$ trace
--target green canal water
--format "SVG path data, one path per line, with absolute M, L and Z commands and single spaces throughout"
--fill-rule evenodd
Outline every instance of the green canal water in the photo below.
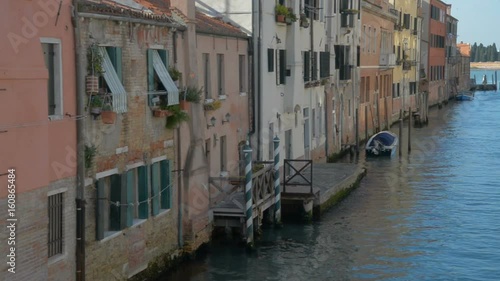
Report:
M 356 161 L 368 168 L 368 174 L 358 188 L 347 198 L 323 216 L 321 220 L 310 225 L 286 225 L 281 229 L 266 229 L 254 252 L 248 253 L 232 241 L 215 242 L 208 246 L 206 254 L 200 255 L 197 259 L 181 265 L 179 269 L 164 276 L 161 280 L 177 281 L 276 280 L 464 280 L 500 280 L 500 145 L 500 92 L 477 92 L 475 100 L 467 102 L 451 102 L 440 110 L 432 109 L 428 127 L 412 130 L 412 153 L 391 159 L 366 159 L 363 154 L 358 159 L 347 159 L 343 161 Z M 405 148 L 407 143 L 407 124 L 402 142 Z M 397 126 L 391 129 L 398 132 Z

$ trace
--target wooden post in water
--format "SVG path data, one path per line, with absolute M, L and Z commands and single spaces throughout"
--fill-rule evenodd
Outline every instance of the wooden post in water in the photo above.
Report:
M 368 105 L 365 105 L 365 141 L 369 140 L 368 139 Z M 373 119 L 373 116 L 372 117 Z
M 408 153 L 412 152 L 411 151 L 411 135 L 412 119 L 412 109 L 410 106 L 409 110 L 409 114 L 408 131 Z
M 401 157 L 402 153 L 402 146 L 403 128 L 403 109 L 400 109 L 399 127 L 399 154 Z
M 246 226 L 246 243 L 248 247 L 253 247 L 254 240 L 253 219 L 253 209 L 252 186 L 252 150 L 247 141 L 247 143 L 243 151 L 245 158 L 245 191 L 246 209 L 245 213 L 246 221 L 245 228 Z
M 497 71 L 495 71 L 495 86 L 498 87 L 497 80 Z
M 384 100 L 385 113 L 386 125 L 386 129 L 389 130 L 389 121 L 388 110 L 388 106 L 387 97 L 385 97 Z
M 359 154 L 359 108 L 356 108 L 355 111 L 355 126 L 356 132 L 355 132 L 356 150 L 356 154 Z

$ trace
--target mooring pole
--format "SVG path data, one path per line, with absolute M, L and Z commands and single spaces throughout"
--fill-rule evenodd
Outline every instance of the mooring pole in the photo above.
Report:
M 410 106 L 409 110 L 409 114 L 408 131 L 408 153 L 412 152 L 411 151 L 411 135 L 412 119 L 412 109 Z
M 400 109 L 399 129 L 399 154 L 401 157 L 402 153 L 402 146 L 403 128 L 403 109 Z
M 274 178 L 275 200 L 275 219 L 274 217 L 275 224 L 281 224 L 281 211 L 280 190 L 280 171 L 279 167 L 280 159 L 280 139 L 276 135 L 273 141 L 274 143 Z
M 246 210 L 246 242 L 248 247 L 253 247 L 253 215 L 252 182 L 252 150 L 247 141 L 247 143 L 243 151 L 245 156 L 245 188 Z
M 365 117 L 364 115 L 365 119 L 365 143 L 368 139 L 368 105 L 365 105 Z
M 356 154 L 359 154 L 359 110 L 357 107 L 355 110 L 355 118 L 356 118 L 355 122 L 356 132 L 355 136 L 356 146 Z

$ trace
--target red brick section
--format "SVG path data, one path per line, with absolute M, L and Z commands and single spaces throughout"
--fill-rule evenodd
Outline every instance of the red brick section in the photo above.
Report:
M 237 27 L 223 21 L 219 18 L 211 17 L 200 12 L 196 12 L 196 19 L 197 20 L 196 27 L 196 31 L 200 33 L 204 33 L 218 35 L 224 35 L 234 37 L 240 37 L 245 38 L 248 36 Z

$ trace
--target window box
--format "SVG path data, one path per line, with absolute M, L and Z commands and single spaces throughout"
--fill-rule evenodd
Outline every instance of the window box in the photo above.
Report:
M 219 109 L 221 106 L 222 105 L 220 100 L 213 100 L 209 101 L 206 101 L 204 105 L 204 110 L 207 111 L 211 111 Z
M 287 13 L 288 15 L 288 9 L 284 6 L 285 5 L 277 4 L 275 8 L 276 18 L 276 22 L 286 23 L 285 22 L 286 18 L 285 20 Z
M 305 14 L 301 14 L 300 17 L 300 27 L 307 28 L 308 28 L 310 24 L 309 21 L 309 20 Z
M 172 115 L 172 114 L 169 110 L 163 109 L 154 109 L 153 112 L 153 116 L 156 117 L 167 117 Z

